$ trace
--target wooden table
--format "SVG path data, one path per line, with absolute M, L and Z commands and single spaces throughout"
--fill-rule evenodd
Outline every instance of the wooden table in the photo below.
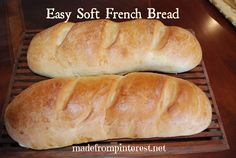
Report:
M 48 1 L 44 0 L 33 2 L 29 0 L 23 0 L 22 5 L 24 16 L 25 29 L 42 29 L 61 21 L 62 20 L 46 20 L 46 7 L 54 7 L 61 11 L 73 11 L 75 16 L 77 8 L 82 7 L 88 10 L 94 7 L 98 8 L 101 12 L 101 18 L 105 18 L 103 12 L 106 7 L 112 7 L 121 11 L 130 11 L 137 7 L 145 15 L 147 7 L 152 7 L 160 11 L 172 11 L 176 8 L 180 8 L 180 19 L 176 20 L 168 20 L 162 19 L 162 22 L 168 25 L 177 25 L 194 31 L 202 47 L 203 52 L 203 56 L 210 80 L 213 91 L 217 101 L 230 147 L 230 150 L 212 153 L 180 155 L 167 156 L 170 157 L 210 157 L 218 158 L 227 157 L 235 157 L 236 153 L 236 126 L 236 28 L 221 15 L 215 7 L 210 4 L 207 0 L 175 0 L 177 1 L 169 0 L 138 0 L 140 1 L 132 0 L 127 1 L 123 0 L 116 1 L 104 0 L 73 0 L 69 2 Z M 0 51 L 0 72 L 1 76 L 0 85 L 0 105 L 3 105 L 6 96 L 15 54 L 14 43 L 11 43 L 12 39 L 10 32 L 9 20 L 5 20 L 10 16 L 5 8 L 6 4 L 5 1 L 0 1 Z M 70 20 L 73 21 L 77 21 L 74 15 Z

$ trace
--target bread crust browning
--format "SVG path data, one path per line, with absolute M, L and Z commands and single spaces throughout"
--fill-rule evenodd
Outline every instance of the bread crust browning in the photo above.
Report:
M 56 148 L 87 142 L 117 138 L 141 138 L 182 136 L 195 134 L 200 132 L 207 128 L 210 123 L 212 110 L 209 100 L 204 93 L 195 85 L 187 81 L 169 76 L 151 73 L 131 73 L 125 76 L 107 75 L 95 77 L 77 77 L 59 78 L 38 82 L 22 92 L 8 105 L 5 114 L 5 122 L 6 128 L 10 136 L 22 146 L 38 150 Z
M 85 76 L 107 74 L 117 74 L 138 71 L 158 71 L 170 73 L 177 73 L 187 71 L 193 68 L 199 64 L 202 57 L 202 53 L 200 45 L 196 38 L 188 31 L 179 27 L 173 26 L 168 27 L 158 20 L 149 20 L 140 19 L 119 23 L 107 20 L 97 20 L 75 23 L 60 23 L 39 33 L 34 37 L 29 46 L 27 58 L 30 69 L 36 73 L 44 76 L 53 77 L 78 76 Z

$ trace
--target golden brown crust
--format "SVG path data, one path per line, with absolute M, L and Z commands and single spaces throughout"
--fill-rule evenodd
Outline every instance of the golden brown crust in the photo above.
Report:
M 76 78 L 60 78 L 43 81 L 35 84 L 24 91 L 13 100 L 8 106 L 5 113 L 5 125 L 10 136 L 22 146 L 35 149 L 45 149 L 62 147 L 85 142 L 117 138 L 126 138 L 167 137 L 197 134 L 207 128 L 211 120 L 211 107 L 208 99 L 204 93 L 195 85 L 187 81 L 169 76 L 150 73 L 132 73 L 125 76 L 117 76 L 113 75 L 107 76 Z
M 91 75 L 112 74 L 144 70 L 150 70 L 174 73 L 187 71 L 193 68 L 200 63 L 202 56 L 201 48 L 196 38 L 187 30 L 177 27 L 170 27 L 163 25 L 159 20 L 148 20 L 141 19 L 118 23 L 107 20 L 96 20 L 77 23 L 60 23 L 37 34 L 33 39 L 30 45 L 27 58 L 29 67 L 35 72 L 42 75 L 50 77 L 79 76 Z

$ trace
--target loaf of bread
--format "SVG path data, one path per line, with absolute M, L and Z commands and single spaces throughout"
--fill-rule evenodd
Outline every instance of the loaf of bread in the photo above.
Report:
M 82 76 L 109 74 L 122 74 L 135 71 L 157 71 L 171 73 L 177 73 L 187 71 L 193 68 L 199 64 L 202 57 L 202 53 L 200 45 L 196 38 L 188 31 L 179 27 L 173 26 L 168 27 L 158 20 L 142 20 L 136 20 L 118 23 L 107 20 L 96 20 L 76 23 L 60 23 L 37 34 L 33 39 L 30 44 L 27 57 L 29 66 L 32 71 L 38 74 L 49 77 Z
M 57 148 L 86 142 L 118 138 L 137 138 L 160 137 L 167 137 L 191 135 L 198 133 L 207 128 L 211 121 L 212 112 L 210 103 L 203 91 L 193 84 L 187 81 L 169 76 L 151 73 L 131 73 L 125 76 L 108 75 L 93 77 L 77 77 L 57 78 L 39 82 L 33 85 L 21 93 L 7 106 L 5 114 L 5 122 L 6 128 L 10 136 L 22 146 L 25 147 L 39 150 L 44 149 Z

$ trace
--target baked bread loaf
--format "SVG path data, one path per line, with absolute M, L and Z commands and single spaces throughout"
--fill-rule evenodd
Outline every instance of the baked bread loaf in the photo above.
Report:
M 75 23 L 60 23 L 37 34 L 33 39 L 30 44 L 27 57 L 29 66 L 32 71 L 38 74 L 49 77 L 82 76 L 109 74 L 119 74 L 137 71 L 158 71 L 170 73 L 177 73 L 187 71 L 195 67 L 200 63 L 202 56 L 201 48 L 196 38 L 188 31 L 179 27 L 171 26 L 170 27 L 163 25 L 163 23 L 157 20 L 136 20 L 118 23 L 107 20 L 97 20 Z
M 22 146 L 34 149 L 44 149 L 57 148 L 85 142 L 103 140 L 117 138 L 137 138 L 160 137 L 170 137 L 177 136 L 192 135 L 200 132 L 207 128 L 211 121 L 211 116 L 212 112 L 210 103 L 203 91 L 193 84 L 187 81 L 169 76 L 151 73 L 131 73 L 125 76 L 108 75 L 93 77 L 79 77 L 57 78 L 39 82 L 26 89 L 13 100 L 7 107 L 5 113 L 5 122 L 6 128 L 10 136 Z

